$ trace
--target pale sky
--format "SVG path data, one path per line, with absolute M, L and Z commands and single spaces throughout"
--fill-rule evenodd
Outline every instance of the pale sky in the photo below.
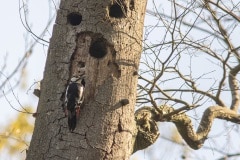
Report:
M 0 7 L 0 18 L 1 22 L 0 31 L 0 68 L 5 63 L 3 59 L 7 53 L 8 56 L 7 67 L 5 74 L 9 74 L 16 65 L 21 58 L 24 53 L 26 44 L 24 40 L 27 33 L 20 21 L 19 8 L 19 2 L 12 0 L 2 0 Z M 19 97 L 20 102 L 24 105 L 30 105 L 36 108 L 38 99 L 32 95 L 32 89 L 27 94 L 27 90 L 37 81 L 42 79 L 45 62 L 47 51 L 40 43 L 33 51 L 33 55 L 31 56 L 27 65 L 27 74 L 26 81 L 27 87 L 23 90 L 14 90 L 15 94 Z M 48 11 L 49 7 L 48 0 L 31 0 L 29 10 L 29 23 L 33 31 L 37 35 L 41 33 L 45 26 L 48 20 Z M 1 107 L 0 118 L 0 127 L 13 118 L 17 113 L 17 111 L 13 110 L 3 96 L 0 100 Z M 6 95 L 15 107 L 19 109 L 20 107 L 16 102 L 16 101 L 11 94 Z M 147 160 L 147 156 L 146 158 L 143 151 L 140 155 L 139 160 Z M 179 152 L 183 152 L 176 146 L 172 148 L 166 145 L 171 150 L 178 150 Z M 45 40 L 49 40 L 50 35 L 53 31 L 49 30 L 49 34 L 46 35 Z M 215 153 L 211 153 L 211 150 L 208 154 L 213 157 Z M 168 126 L 170 125 L 165 123 L 160 126 Z M 165 142 L 161 141 L 161 146 L 163 146 Z M 159 142 L 155 146 L 159 146 Z M 0 91 L 0 95 L 3 93 Z M 212 142 L 213 144 L 216 142 Z M 0 158 L 1 160 L 1 153 Z
M 2 21 L 0 29 L 0 47 L 0 68 L 4 63 L 4 58 L 7 54 L 7 67 L 4 73 L 7 76 L 14 69 L 21 58 L 25 52 L 25 48 L 27 44 L 25 43 L 26 33 L 27 33 L 20 20 L 19 9 L 19 2 L 15 1 L 2 1 L 0 8 L 0 18 Z M 31 95 L 32 90 L 27 93 L 27 89 L 29 89 L 33 83 L 42 79 L 42 75 L 44 67 L 46 56 L 46 48 L 39 44 L 38 46 L 34 48 L 33 53 L 28 62 L 27 67 L 26 88 L 23 90 L 15 90 L 15 92 L 19 97 L 20 102 L 22 102 L 22 105 L 28 105 L 37 106 L 37 98 Z M 48 19 L 48 1 L 44 0 L 38 1 L 36 0 L 30 3 L 29 18 L 29 24 L 31 25 L 32 29 L 35 34 L 40 34 L 44 28 Z M 2 124 L 8 119 L 17 113 L 9 106 L 4 97 L 0 99 L 0 103 L 2 107 L 0 114 L 0 124 Z M 10 93 L 8 95 L 9 100 L 14 101 Z M 28 36 L 30 41 L 32 39 L 30 33 Z M 49 40 L 49 37 L 46 37 L 46 40 Z M 16 109 L 18 107 L 16 103 Z M 2 78 L 1 80 L 6 80 Z M 19 77 L 15 77 L 15 79 Z
M 8 76 L 16 66 L 24 54 L 26 49 L 28 49 L 30 43 L 31 44 L 33 38 L 27 32 L 23 26 L 20 20 L 19 9 L 19 1 L 12 0 L 2 1 L 0 7 L 0 17 L 1 21 L 0 32 L 0 68 L 6 63 L 6 68 L 4 72 L 3 72 L 5 76 Z M 18 88 L 14 89 L 14 93 L 18 98 L 19 102 L 24 106 L 33 106 L 36 110 L 38 99 L 32 93 L 34 86 L 28 91 L 33 84 L 37 81 L 41 80 L 43 75 L 43 71 L 47 53 L 46 47 L 42 47 L 44 46 L 40 44 L 34 48 L 33 53 L 28 62 L 26 68 L 26 76 L 24 80 L 26 85 L 25 88 L 21 89 Z M 34 0 L 29 2 L 29 24 L 35 34 L 39 35 L 45 27 L 48 20 L 48 9 L 49 7 L 48 0 Z M 18 112 L 12 109 L 4 97 L 1 97 L 0 100 L 1 107 L 0 118 L 0 125 L 1 127 L 5 125 L 10 121 L 11 121 Z M 21 110 L 21 108 L 17 101 L 11 93 L 7 94 L 7 98 L 15 108 Z M 0 153 L 0 159 L 9 160 L 19 160 L 20 156 L 25 152 L 20 153 L 15 157 L 11 158 L 2 151 Z M 15 81 L 19 78 L 19 73 L 6 86 L 3 90 L 0 90 L 0 95 L 2 95 L 4 91 L 8 90 L 10 84 L 13 85 Z M 50 31 L 45 38 L 48 40 L 52 31 Z M 0 79 L 0 84 L 6 79 L 2 76 Z M 4 62 L 4 58 L 7 54 L 7 60 L 8 61 Z M 21 17 L 24 17 L 23 13 Z M 24 41 L 27 39 L 27 42 Z M 34 118 L 31 119 L 34 121 Z

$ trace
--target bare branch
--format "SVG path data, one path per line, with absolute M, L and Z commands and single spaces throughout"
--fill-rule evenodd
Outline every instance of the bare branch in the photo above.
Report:
M 178 130 L 178 131 L 182 137 L 190 147 L 194 149 L 198 149 L 201 148 L 207 138 L 208 134 L 209 133 L 212 126 L 213 120 L 217 118 L 235 123 L 240 123 L 240 115 L 236 113 L 236 112 L 225 107 L 219 106 L 212 106 L 206 109 L 203 115 L 200 123 L 198 127 L 197 131 L 194 131 L 191 120 L 184 112 L 180 112 L 176 114 L 171 113 L 175 111 L 172 107 L 164 106 L 160 106 L 159 108 L 163 114 L 164 115 L 161 115 L 152 108 L 151 110 L 151 107 L 144 107 L 136 111 L 136 117 L 136 119 L 140 126 L 147 128 L 151 128 L 150 122 L 153 120 L 157 122 L 158 121 L 163 122 L 161 121 L 173 122 L 176 126 Z M 140 113 L 144 113 L 144 115 L 148 115 L 148 118 L 137 118 L 137 117 L 139 117 L 139 112 Z M 141 116 L 140 117 L 145 117 L 141 114 Z M 159 134 L 156 131 L 155 134 Z
M 192 126 L 191 121 L 185 114 L 176 115 L 172 116 L 169 120 L 173 122 L 176 126 L 179 132 L 183 138 L 190 147 L 194 149 L 199 149 L 203 144 L 207 138 L 208 134 L 210 130 L 214 119 L 216 118 L 225 120 L 230 121 L 234 123 L 240 123 L 240 116 L 235 112 L 224 107 L 218 106 L 212 106 L 205 110 L 204 115 L 203 113 L 202 119 L 198 128 L 196 132 L 194 131 Z
M 238 79 L 237 81 L 236 75 L 239 73 L 240 69 L 240 64 L 238 65 L 230 71 L 229 76 L 229 84 L 231 92 L 232 98 L 232 100 L 231 109 L 235 111 L 236 113 L 238 110 L 240 102 L 239 89 Z
M 232 16 L 232 19 L 233 17 L 236 21 L 240 22 L 240 17 L 235 14 L 234 15 L 234 11 L 233 13 L 232 11 L 228 9 L 223 6 L 222 7 L 219 3 L 215 3 L 214 1 L 209 0 L 208 3 L 210 3 L 214 5 L 218 8 L 225 12 L 226 14 Z
M 227 45 L 228 46 L 230 51 L 232 51 L 235 56 L 238 60 L 239 62 L 240 60 L 240 58 L 238 53 L 235 49 L 234 45 L 231 42 L 228 35 L 227 31 L 223 26 L 220 20 L 217 16 L 216 12 L 210 7 L 209 2 L 208 0 L 205 0 L 205 4 L 207 9 L 211 14 L 218 27 L 220 33 L 223 37 L 224 41 Z

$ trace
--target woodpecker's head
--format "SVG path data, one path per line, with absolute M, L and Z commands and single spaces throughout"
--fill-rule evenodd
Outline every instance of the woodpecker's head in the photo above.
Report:
M 78 82 L 76 81 L 80 78 L 78 77 L 74 76 L 71 78 L 71 82 Z
M 81 77 L 74 76 L 71 78 L 71 82 L 81 84 L 84 86 L 85 86 L 85 82 L 84 77 L 80 76 Z
M 78 77 L 74 76 L 71 78 L 71 82 L 80 83 L 82 79 L 80 78 L 82 77 Z

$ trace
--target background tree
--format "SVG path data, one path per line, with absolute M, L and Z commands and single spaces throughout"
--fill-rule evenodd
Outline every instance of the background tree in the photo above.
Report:
M 168 3 L 164 3 L 153 1 L 152 9 L 147 10 L 147 14 L 154 18 L 156 23 L 146 27 L 145 36 L 146 41 L 142 58 L 142 64 L 140 72 L 137 103 L 141 106 L 150 104 L 156 108 L 161 105 L 169 109 L 167 110 L 160 110 L 160 121 L 170 121 L 175 123 L 180 133 L 190 147 L 197 149 L 201 147 L 207 138 L 213 138 L 209 133 L 214 118 L 218 118 L 228 120 L 238 124 L 239 120 L 238 108 L 239 106 L 239 52 L 239 43 L 236 36 L 240 32 L 239 23 L 240 19 L 238 15 L 239 9 L 239 3 L 220 1 L 171 1 Z M 230 137 L 240 132 L 237 125 L 231 124 L 231 127 L 225 123 L 226 127 L 220 126 L 220 131 L 221 135 L 226 134 Z M 239 150 L 232 148 L 227 152 L 215 150 L 225 157 L 238 156 Z M 226 142 L 221 143 L 214 142 L 209 148 L 212 150 L 215 148 L 226 148 Z M 197 129 L 196 133 L 192 125 Z M 185 117 L 185 112 L 189 118 Z M 157 39 L 154 35 L 158 35 Z M 171 9 L 170 11 L 165 8 Z
M 170 5 L 172 9 L 171 15 L 161 14 L 158 12 L 148 11 L 148 13 L 158 16 L 162 23 L 162 28 L 165 28 L 161 43 L 146 46 L 144 52 L 150 51 L 148 58 L 144 63 L 147 67 L 140 73 L 140 78 L 143 82 L 139 86 L 140 91 L 138 100 L 146 100 L 139 103 L 150 103 L 155 108 L 142 108 L 136 114 L 137 125 L 139 130 L 134 150 L 142 149 L 153 142 L 159 134 L 156 130 L 156 126 L 155 121 L 173 121 L 177 126 L 178 130 L 189 146 L 195 149 L 200 148 L 206 139 L 211 127 L 212 121 L 216 118 L 225 119 L 239 124 L 239 118 L 237 112 L 239 100 L 237 78 L 238 68 L 238 57 L 237 48 L 234 44 L 230 42 L 230 37 L 236 27 L 229 26 L 230 32 L 222 26 L 221 21 L 228 21 L 230 15 L 236 23 L 236 17 L 234 9 L 238 4 L 232 3 L 230 10 L 221 2 L 216 3 L 207 1 L 202 2 L 200 1 L 189 3 L 172 1 Z M 49 49 L 49 53 L 75 53 L 64 61 L 68 67 L 61 68 L 59 64 L 58 70 L 51 69 L 51 73 L 61 73 L 61 75 L 55 77 L 65 80 L 60 86 L 66 85 L 72 75 L 76 73 L 78 67 L 85 67 L 88 81 L 87 87 L 97 93 L 93 84 L 99 84 L 108 88 L 110 84 L 104 84 L 101 76 L 96 81 L 97 67 L 88 67 L 88 64 L 97 64 L 91 61 L 92 56 L 98 58 L 100 52 L 113 55 L 113 57 L 108 57 L 108 65 L 112 64 L 117 70 L 104 73 L 106 80 L 110 75 L 121 79 L 123 73 L 120 67 L 115 65 L 115 54 L 124 50 L 118 50 L 115 46 L 117 45 L 108 39 L 106 30 L 103 30 L 105 35 L 97 34 L 95 30 L 87 30 L 91 32 L 84 32 L 76 27 L 74 31 L 67 40 L 74 46 L 69 45 L 70 51 L 62 49 L 60 43 L 67 43 L 58 39 L 58 47 L 60 51 L 54 47 Z M 59 13 L 62 17 L 56 19 L 59 26 L 68 24 L 78 26 L 84 19 L 85 15 L 76 13 L 67 13 L 75 9 L 65 9 L 72 5 L 68 2 L 61 5 L 66 11 L 60 9 Z M 123 21 L 128 16 L 124 12 L 128 13 L 134 3 L 127 3 L 122 1 L 118 1 L 110 5 L 108 15 L 115 20 L 119 19 Z M 194 110 L 207 104 L 207 108 L 204 113 L 197 132 L 194 131 L 190 118 L 184 113 L 190 110 Z M 103 106 L 116 106 L 117 102 L 106 104 L 102 99 L 107 100 L 106 96 L 98 99 L 102 101 L 90 102 L 93 97 L 92 91 L 87 91 L 85 106 Z M 193 66 L 202 59 L 209 59 L 208 56 L 212 57 L 208 66 L 211 65 L 213 70 L 197 72 L 192 70 L 197 69 Z M 64 142 L 59 143 L 60 151 L 66 147 L 66 138 L 70 136 L 62 137 L 66 132 L 61 133 L 64 126 L 59 118 L 60 132 L 55 133 L 55 135 L 61 135 L 59 139 Z M 103 130 L 107 133 L 114 134 L 116 130 L 120 132 L 127 130 L 122 128 L 124 122 L 114 123 L 114 119 L 112 119 L 115 129 Z M 98 156 L 103 155 L 106 159 L 106 155 L 115 157 L 116 155 L 129 156 L 121 154 L 113 154 L 110 150 L 99 147 L 92 147 L 103 149 L 99 152 L 95 149 Z M 59 115 L 59 111 L 41 108 L 41 103 L 45 104 L 41 102 L 41 98 L 46 100 L 45 95 L 44 98 L 40 97 L 40 113 L 47 113 L 47 115 Z M 231 104 L 227 106 L 222 97 L 224 91 L 229 91 L 232 96 Z M 222 74 L 219 80 L 212 77 L 215 70 L 213 67 L 219 67 Z M 63 155 L 56 154 L 58 149 L 56 150 L 50 146 L 51 157 L 64 157 L 66 153 Z M 47 107 L 52 102 L 58 102 L 55 104 L 49 106 L 61 106 L 60 102 L 49 98 Z M 58 98 L 52 98 L 60 100 L 64 93 L 64 88 L 60 88 Z M 138 140 L 146 136 L 150 136 L 145 140 L 150 140 L 148 145 Z M 193 52 L 201 54 L 206 53 L 200 58 L 195 59 Z M 46 84 L 57 80 L 50 76 L 49 80 L 44 81 Z M 79 133 L 86 133 L 80 118 L 81 129 Z M 200 86 L 206 78 L 209 86 Z M 150 73 L 153 75 L 153 80 L 144 77 Z M 100 134 L 100 136 L 91 136 L 91 140 L 104 137 Z M 55 60 L 52 64 L 56 64 L 64 59 L 60 56 L 59 60 Z M 161 99 L 162 107 L 159 107 L 155 101 Z M 108 113 L 102 113 L 98 120 L 102 117 L 108 117 Z M 43 152 L 32 149 L 30 156 L 38 152 Z M 43 145 L 46 145 L 48 140 L 52 138 L 47 136 Z M 217 50 L 211 48 L 213 44 L 219 46 Z M 72 16 L 80 18 L 79 22 L 72 19 Z M 196 39 L 191 33 L 196 34 L 202 32 Z M 90 115 L 96 107 L 86 112 Z M 189 15 L 191 15 L 192 21 L 186 21 Z M 118 100 L 119 106 L 124 105 L 120 99 Z M 70 149 L 70 156 L 75 157 L 72 150 Z M 191 62 L 185 66 L 186 58 Z M 38 145 L 33 137 L 32 144 Z M 90 58 L 86 55 L 89 47 Z M 164 89 L 169 84 L 171 84 L 171 88 Z M 78 34 L 77 39 L 70 37 Z M 49 117 L 54 123 L 56 118 Z M 51 143 L 56 145 L 56 140 L 52 140 Z M 54 32 L 63 33 L 61 29 Z M 69 31 L 73 29 L 66 29 L 63 31 Z M 112 12 L 117 7 L 119 10 Z M 162 50 L 165 54 L 161 57 Z M 73 8 L 79 6 L 76 3 Z M 104 70 L 104 66 L 98 65 Z M 36 121 L 36 127 L 40 126 Z M 66 20 L 61 21 L 63 16 Z M 131 99 L 129 105 L 133 104 Z M 147 95 L 147 98 L 141 98 Z M 136 40 L 140 40 L 138 36 Z M 177 80 L 174 84 L 173 80 Z M 44 115 L 40 118 L 44 119 Z M 104 150 L 106 154 L 101 151 Z
M 207 135 L 210 142 L 210 147 L 205 142 L 204 149 L 208 149 L 225 157 L 233 157 L 238 156 L 239 150 L 232 145 L 230 140 L 233 135 L 236 142 L 238 132 L 238 125 L 226 123 L 217 125 L 220 135 L 227 135 L 228 142 L 219 141 L 219 136 L 214 137 L 216 132 L 216 127 L 209 136 L 208 132 L 211 128 L 210 124 L 205 125 L 207 116 L 203 116 L 203 123 L 200 122 L 202 114 L 206 109 L 207 113 L 215 113 L 208 111 L 213 111 L 217 108 L 223 111 L 220 117 L 236 122 L 238 122 L 238 117 L 237 112 L 231 110 L 237 110 L 239 97 L 238 92 L 238 56 L 239 44 L 235 35 L 239 32 L 239 15 L 239 5 L 237 2 L 209 1 L 187 1 L 179 2 L 171 1 L 165 2 L 149 1 L 149 6 L 147 12 L 146 25 L 150 19 L 152 24 L 145 27 L 144 50 L 142 57 L 142 64 L 139 71 L 139 84 L 137 102 L 138 106 L 154 106 L 158 111 L 151 108 L 140 109 L 137 113 L 145 110 L 146 115 L 150 115 L 148 120 L 149 124 L 155 125 L 155 121 L 172 121 L 176 123 L 183 114 L 186 119 L 185 112 L 190 119 L 194 127 L 199 127 L 199 122 L 206 130 L 198 129 L 204 133 L 198 136 L 195 140 L 191 141 L 196 135 L 191 127 L 187 125 L 179 125 L 180 133 L 185 134 L 185 130 L 181 128 L 189 129 L 192 134 L 190 137 L 185 137 L 186 141 L 196 148 L 200 147 Z M 152 160 L 156 154 L 158 158 L 176 158 L 200 159 L 199 154 L 186 148 L 186 144 L 180 140 L 177 134 L 173 134 L 173 138 L 165 136 L 166 130 L 161 130 L 167 124 L 161 123 L 159 125 L 161 134 L 158 148 L 156 152 L 146 150 L 143 160 L 147 158 L 150 152 Z M 185 149 L 178 149 L 177 154 L 166 155 L 166 146 L 163 139 L 166 139 L 181 145 Z M 207 121 L 211 123 L 215 115 Z M 225 149 L 231 145 L 231 149 L 227 150 Z M 138 120 L 142 120 L 140 115 Z M 158 136 L 158 131 L 154 135 Z M 156 148 L 156 145 L 150 148 Z M 156 24 L 153 23 L 155 19 Z

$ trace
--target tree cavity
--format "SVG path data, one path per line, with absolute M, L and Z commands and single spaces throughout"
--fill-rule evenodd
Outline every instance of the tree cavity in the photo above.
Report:
M 109 15 L 110 17 L 119 18 L 125 18 L 126 16 L 127 10 L 126 5 L 121 2 L 117 2 L 109 6 Z
M 78 13 L 74 12 L 72 13 L 71 13 L 67 15 L 67 19 L 68 23 L 72 25 L 72 26 L 76 26 L 80 24 L 82 20 L 82 15 Z

